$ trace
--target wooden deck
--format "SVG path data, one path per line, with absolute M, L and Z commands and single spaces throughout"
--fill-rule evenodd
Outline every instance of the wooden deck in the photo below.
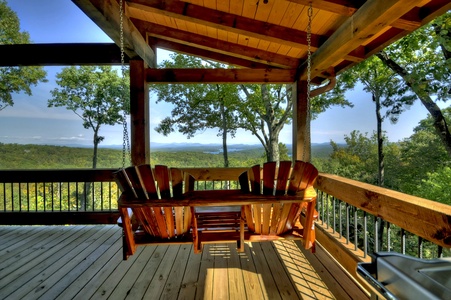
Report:
M 235 244 L 211 244 L 206 246 L 201 254 L 193 254 L 193 245 L 159 246 L 139 247 L 138 252 L 126 261 L 122 260 L 121 229 L 113 225 L 100 225 L 96 226 L 0 226 L 0 299 L 175 299 L 355 299 L 361 299 L 366 296 L 356 287 L 352 285 L 344 273 L 337 273 L 330 261 L 326 263 L 324 253 L 319 247 L 316 254 L 306 253 L 312 263 L 307 260 L 296 241 L 246 243 L 245 253 L 237 253 Z

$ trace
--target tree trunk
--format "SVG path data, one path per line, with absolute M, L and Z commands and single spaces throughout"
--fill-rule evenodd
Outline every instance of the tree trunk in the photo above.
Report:
M 442 142 L 450 158 L 451 158 L 451 135 L 448 126 L 440 108 L 436 104 L 431 98 L 430 95 L 421 90 L 415 85 L 413 83 L 410 78 L 410 75 L 407 70 L 399 65 L 394 61 L 384 52 L 381 52 L 375 55 L 386 65 L 395 72 L 403 78 L 406 83 L 415 93 L 431 115 L 434 121 L 434 127 Z M 421 80 L 426 80 L 425 78 Z
M 224 167 L 229 167 L 228 153 L 227 142 L 227 137 L 228 129 L 227 118 L 226 116 L 224 102 L 222 98 L 222 100 L 220 106 L 222 121 L 222 141 L 223 153 L 224 163 Z
M 383 144 L 384 140 L 382 131 L 382 127 L 383 117 L 382 117 L 380 112 L 381 108 L 380 97 L 373 94 L 372 97 L 376 105 L 376 109 L 377 129 L 377 134 L 378 156 L 378 186 L 384 186 L 384 159 Z

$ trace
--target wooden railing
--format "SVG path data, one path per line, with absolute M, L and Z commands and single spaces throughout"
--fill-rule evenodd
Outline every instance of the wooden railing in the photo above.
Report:
M 30 225 L 71 224 L 115 224 L 118 218 L 117 203 L 119 191 L 112 174 L 116 169 L 74 169 L 70 170 L 0 170 L 0 224 Z
M 333 175 L 320 173 L 316 186 L 319 196 L 317 209 L 319 213 L 316 229 L 317 242 L 329 251 L 340 264 L 352 274 L 355 274 L 356 262 L 369 261 L 371 252 L 380 250 L 402 252 L 422 257 L 426 250 L 427 257 L 450 256 L 451 236 L 451 206 Z M 72 170 L 12 170 L 0 171 L 0 224 L 48 224 L 115 223 L 118 217 L 117 206 L 118 188 L 114 182 L 113 173 L 116 169 L 105 169 L 89 170 L 76 169 Z M 226 189 L 238 187 L 237 177 L 248 168 L 183 168 L 196 178 L 196 189 Z

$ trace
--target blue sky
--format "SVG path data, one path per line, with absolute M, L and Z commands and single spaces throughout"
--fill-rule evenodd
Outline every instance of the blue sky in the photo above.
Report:
M 46 67 L 49 82 L 33 88 L 33 96 L 18 94 L 13 95 L 15 105 L 0 112 L 0 142 L 5 143 L 69 144 L 92 145 L 92 131 L 83 128 L 81 120 L 72 112 L 63 108 L 47 108 L 47 101 L 50 97 L 50 91 L 56 87 L 54 78 L 56 73 L 61 71 L 61 67 Z M 112 42 L 109 38 L 86 16 L 70 0 L 7 0 L 8 4 L 17 14 L 21 22 L 21 30 L 29 32 L 31 39 L 33 43 L 97 42 Z M 364 133 L 372 134 L 376 128 L 376 119 L 371 96 L 359 89 L 347 93 L 347 98 L 354 104 L 354 108 L 333 108 L 320 115 L 311 125 L 313 143 L 323 143 L 332 140 L 336 142 L 344 142 L 344 136 L 349 134 L 352 130 L 358 130 Z M 158 134 L 153 129 L 161 119 L 170 115 L 170 106 L 160 103 L 155 105 L 155 99 L 151 99 L 151 142 L 168 143 L 194 142 L 199 143 L 221 143 L 221 138 L 216 136 L 215 131 L 208 131 L 201 133 L 190 139 L 176 132 L 166 137 Z M 411 135 L 413 129 L 419 121 L 427 116 L 427 110 L 418 102 L 399 117 L 398 123 L 393 125 L 388 121 L 384 122 L 383 129 L 388 134 L 390 141 L 398 141 Z M 115 145 L 122 144 L 122 125 L 115 126 L 102 126 L 100 134 L 106 138 L 101 145 Z M 242 143 L 251 144 L 259 144 L 258 140 L 246 132 L 241 132 L 233 139 L 229 139 L 229 143 L 236 144 Z M 280 141 L 286 143 L 291 143 L 291 124 L 281 132 Z M 168 57 L 167 51 L 157 51 L 159 61 Z

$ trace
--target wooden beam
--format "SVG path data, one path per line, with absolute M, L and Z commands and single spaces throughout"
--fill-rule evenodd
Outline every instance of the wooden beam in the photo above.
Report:
M 412 233 L 439 245 L 447 248 L 451 248 L 451 206 L 442 203 L 421 198 L 365 183 L 342 177 L 335 175 L 321 173 L 316 182 L 315 187 L 324 192 L 371 214 L 379 217 Z
M 372 0 L 368 0 L 356 13 L 343 23 L 338 30 L 334 32 L 324 44 L 316 51 L 312 54 L 312 69 L 311 74 L 312 78 L 320 75 L 324 72 L 332 65 L 355 49 L 366 39 L 377 33 L 382 29 L 388 26 L 422 2 L 422 0 L 410 0 L 402 1 L 388 0 L 384 1 Z M 300 80 L 307 80 L 307 70 L 305 64 L 301 67 Z
M 120 8 L 118 2 L 115 0 L 71 0 L 118 45 L 120 45 Z M 149 67 L 156 67 L 156 57 L 153 51 L 130 20 L 126 17 L 124 12 L 123 24 L 124 32 L 124 48 L 126 54 L 131 58 L 140 58 L 144 60 Z
M 267 65 L 267 67 L 273 67 L 289 69 L 298 67 L 299 59 L 250 47 L 212 38 L 207 36 L 191 33 L 184 31 L 132 18 L 131 20 L 144 36 L 146 35 L 157 38 L 160 40 L 165 40 L 203 49 L 216 52 L 224 55 L 252 61 L 258 63 Z
M 307 81 L 296 81 L 294 84 L 292 96 L 293 98 L 293 112 L 292 135 L 293 139 L 292 144 L 293 149 L 292 150 L 293 160 L 301 160 L 309 162 L 311 158 L 311 144 L 308 115 L 307 90 Z
M 149 111 L 149 91 L 148 86 L 145 81 L 145 66 L 143 60 L 130 60 L 130 108 L 131 136 L 130 134 L 131 142 L 131 157 L 133 165 L 150 164 L 150 131 L 149 126 L 150 122 Z
M 221 63 L 227 64 L 231 66 L 236 66 L 240 67 L 249 68 L 264 69 L 270 67 L 266 64 L 256 62 L 223 54 L 214 51 L 206 50 L 198 48 L 192 46 L 188 46 L 182 43 L 178 43 L 160 39 L 154 38 L 147 38 L 150 45 L 167 50 L 194 56 L 202 58 L 206 60 L 212 60 Z
M 440 15 L 449 10 L 451 7 L 449 0 L 439 0 L 437 1 L 432 1 L 421 7 L 415 7 L 409 12 L 393 22 L 391 26 L 409 31 L 413 31 L 433 19 L 424 17 L 431 15 L 435 16 Z M 311 3 L 313 8 L 335 13 L 347 17 L 351 16 L 363 5 L 364 1 L 336 0 L 287 0 L 287 1 L 307 6 Z M 438 12 L 439 9 L 442 12 Z M 424 22 L 425 19 L 428 21 Z
M 294 80 L 295 70 L 273 69 L 146 69 L 146 81 L 150 83 L 292 83 Z
M 357 1 L 341 0 L 287 0 L 287 1 L 303 5 L 308 6 L 312 3 L 312 8 L 318 9 L 334 13 L 345 16 L 350 16 L 354 14 L 358 9 L 361 5 L 361 3 L 357 3 Z
M 116 65 L 121 64 L 120 49 L 115 43 L 89 44 L 72 44 L 32 44 L 0 45 L 0 67 L 21 66 L 54 66 L 77 65 Z M 128 56 L 125 56 L 125 62 L 128 63 Z
M 145 20 L 145 16 L 147 12 L 151 12 L 212 27 L 260 39 L 298 48 L 306 48 L 307 44 L 307 32 L 293 29 L 232 14 L 227 13 L 177 0 L 132 0 L 128 2 L 130 17 Z M 322 42 L 328 37 L 312 34 L 311 41 L 311 45 L 312 49 L 317 49 Z

